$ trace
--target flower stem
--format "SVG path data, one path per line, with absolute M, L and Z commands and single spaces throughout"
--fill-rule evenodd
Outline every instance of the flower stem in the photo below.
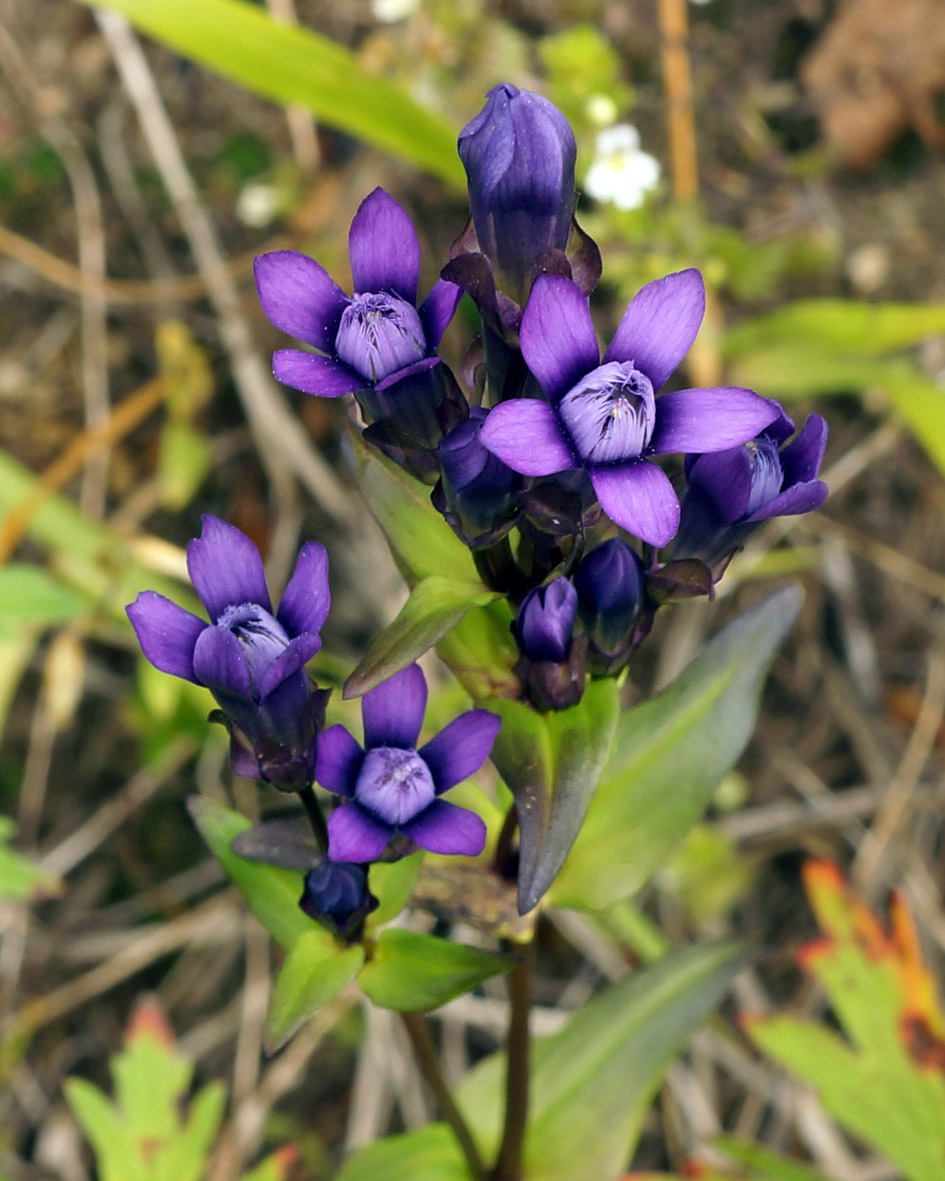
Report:
M 506 1099 L 503 1135 L 496 1164 L 490 1175 L 490 1181 L 520 1181 L 522 1173 L 522 1158 L 528 1114 L 530 1073 L 529 1069 L 531 980 L 535 951 L 534 937 L 520 949 L 524 952 L 522 960 L 508 976 L 510 1012 L 507 1046 Z
M 453 1097 L 442 1071 L 436 1050 L 423 1014 L 418 1012 L 401 1012 L 401 1017 L 422 1075 L 435 1098 L 441 1115 L 450 1126 L 466 1159 L 473 1181 L 487 1181 L 484 1163 L 467 1124 Z
M 298 794 L 305 808 L 315 839 L 322 854 L 327 854 L 328 846 L 328 834 L 325 820 L 314 794 L 313 787 L 309 784 L 300 790 Z

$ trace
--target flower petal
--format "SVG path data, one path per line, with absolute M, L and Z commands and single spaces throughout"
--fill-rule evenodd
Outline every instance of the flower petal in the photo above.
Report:
M 675 534 L 679 525 L 680 509 L 678 500 L 669 479 L 662 470 L 645 460 L 637 460 L 629 463 L 589 468 L 589 475 L 603 510 L 612 521 L 647 543 L 657 547 L 667 544 Z
M 557 414 L 549 403 L 536 399 L 513 399 L 494 407 L 489 413 L 482 427 L 479 438 L 483 446 L 513 470 L 529 476 L 549 475 L 578 466 L 560 426 Z
M 278 686 L 289 677 L 300 670 L 321 649 L 321 640 L 317 632 L 304 632 L 291 640 L 283 652 L 269 665 L 264 674 L 260 688 L 260 697 L 265 698 L 275 691 Z
M 401 826 L 401 830 L 423 849 L 433 853 L 478 856 L 485 846 L 486 826 L 479 816 L 468 810 L 442 800 L 435 800 L 415 818 Z
M 264 313 L 275 326 L 290 335 L 327 352 L 332 352 L 339 320 L 348 298 L 323 267 L 314 260 L 296 251 L 284 250 L 267 253 L 254 260 L 254 272 L 257 288 Z
M 813 480 L 819 473 L 826 445 L 828 430 L 826 421 L 818 414 L 812 414 L 808 418 L 798 436 L 782 450 L 780 457 L 784 474 L 784 487 L 789 488 L 793 485 Z
M 187 566 L 193 584 L 207 610 L 214 623 L 228 606 L 255 603 L 271 613 L 271 604 L 261 557 L 257 548 L 250 539 L 237 528 L 210 514 L 204 514 L 200 539 L 193 539 L 187 546 Z
M 328 857 L 333 861 L 363 863 L 374 861 L 382 854 L 392 836 L 392 829 L 377 820 L 357 803 L 349 802 L 334 810 L 328 818 L 327 826 L 329 837 Z
M 463 293 L 463 288 L 453 283 L 439 278 L 419 308 L 420 318 L 425 330 L 428 348 L 432 350 L 437 347 L 447 327 L 452 319 Z
M 746 520 L 750 522 L 758 522 L 778 516 L 798 515 L 815 510 L 823 504 L 828 494 L 828 487 L 823 481 L 815 480 L 797 484 L 787 489 L 762 506 Z
M 743 517 L 747 512 L 752 484 L 752 463 L 747 450 L 743 445 L 720 452 L 697 456 L 688 473 L 689 486 L 712 501 L 727 524 L 731 524 Z
M 663 395 L 656 401 L 656 424 L 648 450 L 651 455 L 687 452 L 705 453 L 721 451 L 747 442 L 780 417 L 781 412 L 777 404 L 749 390 L 736 387 L 715 387 L 703 389 L 688 389 Z
M 305 632 L 318 633 L 325 622 L 330 606 L 330 593 L 328 579 L 328 557 L 324 546 L 317 542 L 308 542 L 302 548 L 298 556 L 294 571 L 283 593 L 277 614 L 277 619 L 291 637 Z
M 392 292 L 415 305 L 420 267 L 420 244 L 412 222 L 403 207 L 379 186 L 362 201 L 349 229 L 349 251 L 355 293 Z
M 342 796 L 352 796 L 364 756 L 364 751 L 345 727 L 341 725 L 335 725 L 323 732 L 318 738 L 315 772 L 316 781 L 326 790 Z
M 605 363 L 612 361 L 630 361 L 650 379 L 655 393 L 659 390 L 683 359 L 697 336 L 705 312 L 705 289 L 700 271 L 691 268 L 654 281 L 643 287 L 632 300 L 603 359 Z
M 125 608 L 145 657 L 159 670 L 198 683 L 193 664 L 194 647 L 199 636 L 209 625 L 205 621 L 156 592 L 144 591 L 139 594 L 134 602 Z
M 215 694 L 249 700 L 252 694 L 251 678 L 247 662 L 240 642 L 230 629 L 210 625 L 198 638 L 194 652 L 194 669 L 200 683 L 207 687 Z
M 357 391 L 365 387 L 365 379 L 347 366 L 328 357 L 292 349 L 276 350 L 273 355 L 272 364 L 273 374 L 278 381 L 302 392 L 316 396 L 333 398 Z
M 532 288 L 522 319 L 520 337 L 522 353 L 529 368 L 538 380 L 549 399 L 554 402 L 584 376 L 599 365 L 599 351 L 587 298 L 571 280 L 558 275 L 539 275 Z
M 488 757 L 501 724 L 499 716 L 484 710 L 472 710 L 457 717 L 418 752 L 431 771 L 437 794 L 441 794 L 476 772 Z
M 362 713 L 364 725 L 364 744 L 366 749 L 382 746 L 409 749 L 415 748 L 423 721 L 427 698 L 427 686 L 420 667 L 414 664 L 402 670 L 364 695 L 362 699 Z

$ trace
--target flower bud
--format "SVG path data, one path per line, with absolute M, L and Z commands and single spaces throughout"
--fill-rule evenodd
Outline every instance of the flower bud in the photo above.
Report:
M 367 884 L 367 872 L 364 866 L 356 863 L 334 862 L 326 857 L 305 875 L 303 892 L 299 902 L 300 908 L 310 917 L 324 924 L 340 935 L 349 935 L 377 905 L 377 900 L 370 894 Z
M 604 656 L 615 656 L 628 639 L 642 607 L 644 595 L 644 571 L 641 559 L 624 541 L 615 537 L 597 546 L 580 562 L 574 577 L 581 618 L 593 644 Z
M 549 100 L 504 82 L 490 90 L 484 109 L 461 131 L 457 147 L 468 177 L 470 204 L 480 250 L 491 260 L 498 286 L 524 305 L 532 266 L 548 248 L 566 249 L 575 203 L 575 175 L 576 141 L 567 120 Z
M 488 412 L 480 408 L 472 408 L 467 418 L 448 433 L 441 441 L 438 452 L 442 476 L 441 503 L 435 502 L 452 527 L 465 542 L 474 548 L 492 544 L 510 529 L 517 511 L 515 496 L 522 479 L 480 443 L 479 434 Z
M 565 577 L 557 577 L 550 584 L 531 590 L 521 604 L 514 628 L 521 652 L 529 661 L 562 663 L 567 660 L 578 603 L 577 591 Z

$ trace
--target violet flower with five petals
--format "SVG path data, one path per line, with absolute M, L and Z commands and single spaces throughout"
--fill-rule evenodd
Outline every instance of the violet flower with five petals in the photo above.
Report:
M 143 591 L 126 610 L 146 658 L 158 669 L 209 688 L 225 715 L 253 745 L 253 760 L 235 743 L 234 762 L 241 774 L 261 776 L 284 790 L 299 790 L 311 781 L 321 693 L 312 689 L 304 665 L 321 648 L 320 630 L 330 608 L 326 549 L 315 541 L 304 545 L 275 615 L 266 583 L 262 559 L 255 545 L 239 529 L 209 514 L 204 516 L 201 537 L 188 543 L 187 562 L 191 580 L 209 615 L 209 623 L 154 591 Z
M 744 443 L 768 426 L 779 413 L 774 404 L 749 390 L 732 387 L 689 389 L 655 396 L 692 346 L 704 314 L 705 294 L 701 274 L 692 268 L 649 283 L 636 294 L 601 362 L 588 302 L 578 287 L 568 279 L 550 274 L 537 278 L 523 316 L 520 335 L 522 354 L 548 399 L 514 399 L 493 407 L 480 433 L 481 443 L 514 470 L 529 476 L 544 476 L 580 467 L 585 467 L 602 508 L 610 519 L 650 545 L 663 546 L 675 535 L 679 522 L 679 503 L 669 478 L 649 457 L 678 452 L 716 452 Z
M 332 726 L 320 736 L 315 775 L 320 786 L 344 798 L 344 804 L 333 811 L 328 820 L 329 856 L 335 862 L 369 863 L 378 859 L 395 833 L 401 833 L 429 852 L 477 856 L 484 848 L 486 829 L 482 819 L 473 813 L 439 798 L 442 794 L 478 770 L 487 759 L 501 724 L 499 717 L 483 709 L 464 712 L 422 748 L 416 748 L 426 707 L 427 686 L 419 666 L 411 665 L 365 694 L 361 701 L 365 743 L 363 749 L 343 725 Z
M 369 389 L 383 391 L 440 363 L 434 353 L 462 295 L 459 287 L 439 279 L 418 309 L 417 294 L 420 266 L 420 243 L 413 225 L 404 208 L 381 188 L 376 188 L 360 205 L 349 230 L 349 254 L 355 294 L 348 297 L 320 264 L 302 253 L 286 250 L 267 253 L 255 259 L 254 272 L 263 312 L 276 327 L 319 350 L 318 354 L 295 349 L 278 350 L 273 356 L 273 373 L 279 381 L 303 392 L 321 397 L 336 397 Z

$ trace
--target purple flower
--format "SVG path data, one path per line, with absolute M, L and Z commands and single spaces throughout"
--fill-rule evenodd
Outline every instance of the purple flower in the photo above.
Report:
M 622 539 L 614 537 L 597 546 L 580 561 L 574 576 L 579 612 L 589 637 L 600 653 L 607 657 L 615 657 L 628 639 L 643 606 L 645 594 L 645 580 L 643 564 L 638 555 Z
M 567 659 L 570 648 L 573 628 L 577 612 L 578 598 L 574 587 L 565 577 L 558 577 L 546 586 L 534 588 L 526 596 L 519 609 L 513 630 L 522 653 L 529 661 L 562 663 Z
M 345 799 L 328 819 L 329 855 L 333 860 L 366 863 L 378 859 L 395 833 L 402 833 L 419 846 L 431 852 L 477 856 L 484 847 L 486 828 L 476 814 L 438 798 L 480 768 L 488 756 L 501 723 L 496 715 L 479 709 L 462 714 L 422 748 L 416 748 L 426 706 L 427 686 L 420 668 L 412 664 L 363 696 L 364 749 L 341 724 L 332 727 L 320 735 L 315 774 L 320 785 Z
M 326 925 L 335 932 L 343 936 L 353 933 L 367 915 L 379 905 L 368 889 L 366 868 L 359 864 L 333 862 L 326 857 L 305 874 L 303 892 L 299 902 L 300 908 L 310 917 Z
M 360 205 L 349 230 L 349 251 L 355 294 L 349 298 L 318 263 L 297 251 L 275 251 L 256 258 L 254 268 L 257 287 L 264 313 L 275 326 L 319 350 L 319 354 L 293 349 L 278 350 L 273 357 L 273 373 L 279 381 L 308 394 L 331 397 L 367 390 L 385 391 L 407 378 L 438 365 L 435 351 L 462 294 L 457 286 L 439 279 L 418 310 L 417 291 L 420 266 L 420 242 L 405 210 L 381 188 L 376 188 Z
M 146 658 L 158 669 L 208 687 L 226 716 L 253 743 L 258 774 L 286 790 L 297 790 L 310 781 L 320 695 L 312 691 L 304 665 L 322 647 L 319 633 L 330 607 L 326 551 L 317 541 L 304 545 L 275 615 L 272 607 L 260 554 L 254 544 L 239 530 L 214 516 L 204 515 L 201 537 L 188 544 L 187 559 L 191 580 L 208 613 L 210 624 L 156 592 L 144 590 L 126 610 Z M 252 761 L 241 759 L 238 745 L 234 754 L 241 773 L 252 773 Z
M 510 530 L 517 514 L 516 494 L 522 483 L 521 478 L 481 444 L 479 436 L 488 411 L 475 407 L 470 409 L 468 417 L 445 435 L 439 445 L 438 454 L 442 475 L 441 482 L 433 496 L 434 504 L 461 538 L 473 549 L 482 548 L 493 544 Z
M 791 443 L 784 445 L 794 431 L 794 422 L 779 408 L 778 418 L 761 433 L 742 445 L 712 454 L 691 455 L 687 459 L 687 485 L 683 498 L 680 532 L 672 547 L 673 558 L 697 557 L 715 569 L 736 551 L 762 522 L 772 517 L 803 514 L 821 507 L 829 489 L 818 477 L 827 439 L 827 424 L 819 414 L 812 414 Z
M 613 521 L 652 546 L 664 546 L 675 534 L 679 521 L 679 503 L 669 479 L 649 458 L 673 452 L 718 452 L 747 441 L 770 424 L 778 412 L 774 404 L 745 389 L 730 387 L 684 390 L 655 396 L 685 355 L 696 336 L 704 313 L 705 295 L 701 274 L 691 268 L 648 284 L 635 295 L 601 363 L 587 300 L 574 283 L 554 274 L 537 278 L 520 325 L 522 355 L 550 401 L 517 398 L 494 407 L 480 434 L 481 442 L 514 470 L 533 477 L 585 467 L 602 508 Z
M 568 240 L 576 198 L 575 183 L 576 142 L 568 120 L 548 99 L 504 82 L 490 90 L 483 110 L 459 133 L 458 150 L 467 174 L 471 212 L 480 251 L 490 259 L 501 287 L 505 279 L 512 295 L 527 295 L 527 282 L 535 263 L 550 247 L 563 252 Z

